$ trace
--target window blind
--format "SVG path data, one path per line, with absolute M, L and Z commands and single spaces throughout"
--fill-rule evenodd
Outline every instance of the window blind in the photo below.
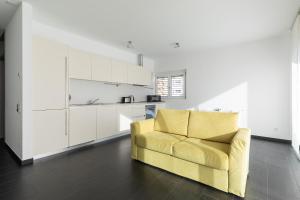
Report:
M 157 77 L 156 80 L 156 87 L 157 91 L 156 92 L 157 94 L 162 96 L 165 97 L 169 95 L 169 81 L 168 77 Z
M 184 76 L 182 75 L 179 75 L 175 76 L 171 76 L 171 96 L 175 97 L 179 97 L 184 96 Z

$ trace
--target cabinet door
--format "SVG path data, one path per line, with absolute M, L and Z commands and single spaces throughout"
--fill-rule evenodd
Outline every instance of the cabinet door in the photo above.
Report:
M 96 135 L 97 129 L 96 130 L 97 116 L 97 108 L 94 106 L 84 106 L 82 107 L 72 107 L 70 108 L 69 119 L 69 142 L 70 146 L 71 146 L 91 141 L 96 139 Z
M 67 54 L 67 47 L 64 45 L 57 42 L 42 38 L 38 37 L 33 37 L 33 47 L 32 70 L 32 96 L 32 110 L 58 109 L 64 109 L 66 105 L 67 71 L 67 66 L 66 62 Z
M 133 122 L 143 120 L 145 120 L 146 116 L 145 105 L 136 105 L 132 106 L 132 120 Z
M 130 130 L 130 124 L 133 122 L 132 117 L 132 109 L 131 105 L 119 105 L 118 108 L 118 131 L 121 132 L 125 132 Z
M 131 84 L 139 84 L 139 79 L 140 81 L 141 77 L 139 77 L 139 71 L 138 66 L 130 64 L 127 64 L 127 75 L 128 83 Z
M 71 78 L 80 79 L 91 80 L 91 57 L 89 53 L 80 50 L 69 48 L 69 77 Z
M 112 74 L 111 81 L 117 83 L 127 83 L 127 65 L 124 63 L 118 61 L 112 60 Z
M 64 148 L 68 146 L 68 137 L 66 129 L 67 119 L 67 110 L 49 110 L 45 111 L 33 111 L 33 151 L 34 155 L 43 154 L 55 151 Z
M 140 73 L 140 77 L 142 77 L 141 81 L 141 85 L 149 86 L 152 85 L 152 72 L 144 68 L 142 68 Z
M 118 134 L 118 118 L 117 113 L 116 106 L 112 105 L 114 106 L 99 106 L 97 110 L 97 139 L 100 139 L 113 136 L 114 135 Z
M 112 73 L 111 66 L 111 60 L 107 58 L 97 55 L 92 55 L 91 59 L 92 71 L 92 80 L 98 81 L 102 81 L 109 82 L 111 81 L 111 71 Z

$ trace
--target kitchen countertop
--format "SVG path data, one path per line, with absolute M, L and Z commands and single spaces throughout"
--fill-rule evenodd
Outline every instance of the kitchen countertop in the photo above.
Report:
M 88 104 L 72 104 L 68 105 L 71 107 L 82 106 L 98 106 L 113 105 L 141 105 L 145 104 L 143 105 L 156 104 L 161 104 L 166 103 L 162 101 L 160 102 L 155 102 L 139 101 L 141 102 L 127 103 L 123 103 L 119 102 L 113 103 L 104 103 Z

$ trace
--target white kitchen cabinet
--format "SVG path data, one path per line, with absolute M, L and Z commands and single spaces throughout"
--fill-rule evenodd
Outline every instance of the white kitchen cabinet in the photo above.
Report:
M 111 64 L 111 59 L 98 55 L 92 55 L 91 57 L 92 75 L 92 80 L 99 81 L 110 82 L 111 80 L 112 69 Z
M 104 106 L 98 106 L 97 111 L 97 139 L 101 139 L 103 138 L 110 137 L 119 133 L 118 130 L 118 115 L 116 105 L 106 105 Z
M 152 72 L 144 68 L 142 68 L 140 74 L 141 79 L 140 80 L 141 85 L 149 86 L 152 85 Z
M 118 112 L 118 131 L 121 132 L 125 132 L 129 130 L 130 130 L 130 124 L 133 122 L 132 117 L 132 110 L 131 105 L 119 105 L 117 110 Z
M 51 152 L 65 148 L 68 146 L 68 137 L 66 127 L 67 129 L 67 110 L 49 110 L 45 111 L 33 111 L 33 151 L 34 155 L 43 154 Z
M 113 60 L 111 62 L 111 81 L 115 83 L 126 83 L 128 82 L 127 75 L 127 65 L 124 63 L 119 61 Z
M 97 107 L 95 106 L 83 106 L 79 107 L 70 107 L 69 116 L 69 145 L 71 146 L 91 141 L 96 139 L 97 131 Z
M 69 77 L 71 78 L 78 79 L 91 80 L 92 78 L 91 56 L 89 53 L 79 50 L 71 48 L 69 48 Z
M 144 85 L 146 86 L 151 85 L 152 77 L 152 73 L 143 67 L 136 65 L 131 64 L 127 64 L 127 70 L 128 82 L 129 84 Z
M 35 36 L 33 39 L 33 44 L 32 48 L 33 52 L 32 61 L 32 108 L 34 110 L 59 109 L 64 109 L 66 106 L 67 77 L 67 64 L 66 62 L 68 50 L 66 46 L 55 41 L 53 41 L 43 38 Z
M 139 71 L 138 66 L 130 64 L 127 64 L 127 79 L 129 84 L 139 84 L 140 77 L 139 76 Z
M 131 108 L 131 117 L 133 122 L 135 121 L 144 120 L 146 116 L 145 110 L 145 106 L 144 104 L 142 105 L 132 105 Z

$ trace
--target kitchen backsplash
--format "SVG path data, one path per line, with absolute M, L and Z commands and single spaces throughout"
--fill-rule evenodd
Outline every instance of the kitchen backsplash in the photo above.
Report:
M 121 97 L 124 96 L 134 95 L 136 101 L 146 101 L 146 95 L 154 94 L 154 89 L 147 88 L 143 87 L 124 84 L 120 84 L 119 86 L 107 84 L 100 82 L 92 81 L 80 80 L 70 79 L 70 91 L 71 99 L 70 104 L 76 104 L 85 103 L 91 99 L 100 98 L 99 102 L 107 103 L 111 103 L 120 102 Z

